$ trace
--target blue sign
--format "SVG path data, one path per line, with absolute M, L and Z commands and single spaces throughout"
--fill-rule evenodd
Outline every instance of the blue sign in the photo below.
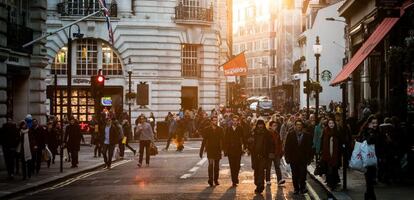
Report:
M 112 106 L 112 101 L 111 97 L 102 97 L 101 100 L 101 104 L 104 106 Z

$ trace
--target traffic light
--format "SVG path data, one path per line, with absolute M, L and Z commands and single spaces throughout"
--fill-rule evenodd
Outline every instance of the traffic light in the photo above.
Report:
M 103 94 L 105 83 L 105 77 L 102 75 L 93 75 L 95 76 L 91 76 L 91 91 L 92 95 L 98 103 L 100 100 Z
M 303 92 L 306 94 L 310 94 L 312 90 L 311 87 L 311 82 L 307 80 L 308 81 L 304 81 L 303 84 L 304 85 Z

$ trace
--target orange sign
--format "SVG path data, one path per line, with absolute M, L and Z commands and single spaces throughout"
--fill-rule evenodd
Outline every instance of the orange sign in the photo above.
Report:
M 227 76 L 242 76 L 247 75 L 247 66 L 245 57 L 244 52 L 242 52 L 224 64 L 223 63 L 224 75 Z

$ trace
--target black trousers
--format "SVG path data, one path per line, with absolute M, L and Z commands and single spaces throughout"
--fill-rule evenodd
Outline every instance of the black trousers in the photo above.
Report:
M 4 148 L 3 146 L 3 150 L 4 158 L 8 174 L 10 176 L 14 175 L 14 168 L 16 153 L 14 150 L 8 148 Z
M 22 172 L 23 179 L 26 179 L 26 177 L 31 178 L 32 173 L 33 169 L 33 160 L 30 160 L 26 161 L 24 155 L 24 153 L 22 153 L 20 157 L 21 162 Z
M 122 144 L 122 141 L 118 143 L 119 149 L 119 155 L 120 157 L 124 157 L 125 149 L 125 144 Z
M 109 166 L 110 168 L 112 161 L 112 159 L 114 152 L 115 145 L 113 144 L 103 144 L 103 153 L 102 151 L 103 155 L 104 161 L 108 168 Z
M 211 183 L 214 181 L 215 182 L 217 182 L 219 177 L 219 171 L 220 159 L 213 159 L 209 158 L 208 161 L 209 162 L 208 167 L 208 174 L 209 178 L 208 182 Z
M 77 166 L 79 162 L 78 161 L 78 157 L 79 151 L 75 150 L 71 150 L 70 152 L 71 156 L 71 162 L 72 166 Z
M 283 178 L 282 177 L 280 166 L 280 158 L 273 158 L 275 159 L 270 159 L 268 160 L 268 164 L 266 170 L 266 181 L 270 181 L 271 179 L 271 172 L 272 162 L 274 165 L 275 170 L 277 177 L 277 181 L 279 181 Z
M 300 164 L 302 163 L 296 164 L 291 163 L 290 165 L 292 170 L 292 179 L 295 192 L 296 191 L 298 191 L 306 189 L 306 177 L 307 173 L 306 164 Z
M 40 148 L 37 149 L 32 152 L 32 163 L 33 167 L 30 169 L 32 169 L 32 173 L 34 173 L 38 174 L 40 170 L 42 158 L 42 149 L 38 149 Z
M 149 164 L 150 160 L 150 147 L 151 141 L 149 140 L 142 140 L 140 141 L 139 150 L 139 163 L 142 164 L 143 158 L 144 149 L 145 149 L 146 157 L 146 164 Z
M 98 143 L 95 144 L 94 153 L 95 158 L 96 156 L 100 157 L 102 152 L 102 144 Z
M 228 157 L 231 173 L 232 182 L 235 184 L 238 184 L 239 182 L 239 178 L 238 180 L 239 174 L 240 169 L 241 155 L 228 155 Z
M 264 190 L 265 172 L 265 171 L 267 167 L 267 159 L 263 158 L 256 158 L 252 161 L 256 163 L 254 163 L 254 182 L 256 186 L 256 190 L 260 190 L 258 191 L 260 192 Z
M 374 190 L 374 185 L 376 177 L 376 172 L 377 170 L 375 166 L 369 166 L 368 168 L 367 166 L 367 171 L 365 172 L 366 190 L 364 197 L 365 200 L 376 200 L 376 196 Z
M 175 135 L 171 134 L 168 139 L 167 142 L 165 149 L 168 149 L 170 145 L 171 141 L 174 137 L 174 136 Z

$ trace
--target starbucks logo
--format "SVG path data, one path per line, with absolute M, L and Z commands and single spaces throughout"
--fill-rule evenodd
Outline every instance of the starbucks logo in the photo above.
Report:
M 332 76 L 332 73 L 328 70 L 324 70 L 323 72 L 322 70 L 321 77 L 322 81 L 326 81 L 326 82 L 331 80 Z

